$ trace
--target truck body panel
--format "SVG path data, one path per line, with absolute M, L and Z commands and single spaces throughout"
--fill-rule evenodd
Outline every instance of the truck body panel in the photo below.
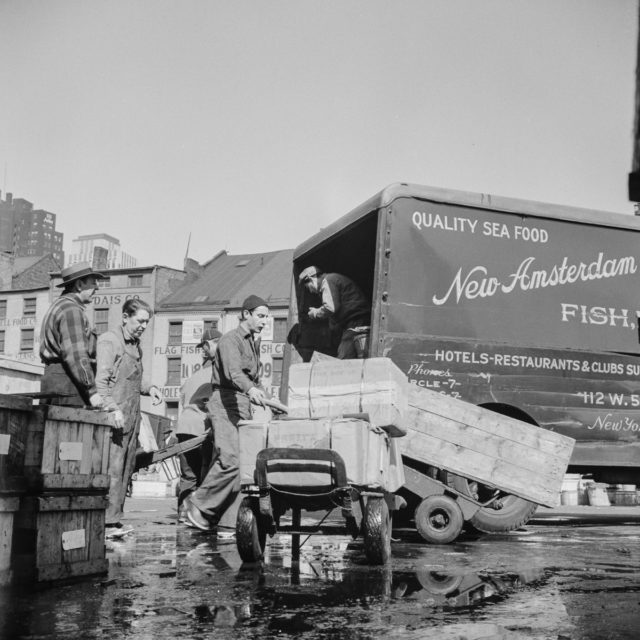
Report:
M 294 277 L 309 264 L 352 277 L 372 299 L 372 324 L 369 356 L 389 356 L 414 384 L 510 415 L 577 439 L 571 462 L 573 471 L 607 470 L 611 477 L 640 469 L 640 368 L 638 256 L 640 221 L 631 216 L 404 184 L 389 187 L 299 246 L 294 253 Z M 286 393 L 286 362 L 308 359 L 314 348 L 332 354 L 337 338 L 331 328 L 314 326 L 304 321 L 307 307 L 318 302 L 294 282 L 290 322 L 298 325 L 296 348 L 286 353 L 283 389 Z

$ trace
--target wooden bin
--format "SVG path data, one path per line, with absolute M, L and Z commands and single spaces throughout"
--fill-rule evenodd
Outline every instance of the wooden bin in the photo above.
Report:
M 0 495 L 0 586 L 10 584 L 12 580 L 11 563 L 11 555 L 14 524 L 14 515 L 18 511 L 20 498 L 16 496 Z
M 68 578 L 106 573 L 108 569 L 105 547 L 105 512 L 108 502 L 107 495 L 53 495 L 26 496 L 21 499 L 19 512 L 15 515 L 14 538 L 11 565 L 14 583 L 53 581 Z
M 29 491 L 42 492 L 59 491 L 100 491 L 109 489 L 109 454 L 112 424 L 108 413 L 54 405 L 34 407 L 29 421 L 25 455 L 24 470 Z
M 12 395 L 0 394 L 0 493 L 19 491 L 25 489 L 24 473 L 25 447 L 27 436 L 27 427 L 30 419 L 32 408 L 32 401 L 26 398 Z

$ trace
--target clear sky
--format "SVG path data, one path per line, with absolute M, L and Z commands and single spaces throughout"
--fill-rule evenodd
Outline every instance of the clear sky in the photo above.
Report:
M 203 263 L 223 248 L 237 254 L 291 248 L 393 182 L 401 181 L 630 213 L 634 211 L 627 199 L 627 176 L 631 166 L 638 9 L 635 0 L 0 0 L 0 188 L 58 215 L 57 228 L 65 233 L 65 251 L 77 235 L 104 232 L 120 239 L 123 249 L 137 257 L 142 265 L 159 264 L 180 268 L 191 232 L 190 256 Z

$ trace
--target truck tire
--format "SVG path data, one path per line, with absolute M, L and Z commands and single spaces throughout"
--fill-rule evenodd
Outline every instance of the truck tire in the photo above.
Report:
M 460 507 L 454 499 L 443 495 L 434 495 L 424 498 L 415 511 L 415 522 L 417 530 L 426 541 L 432 544 L 447 544 L 455 540 L 461 532 L 464 520 Z
M 531 517 L 537 509 L 537 504 L 511 494 L 504 494 L 500 499 L 502 506 L 499 510 L 492 507 L 480 508 L 468 522 L 473 529 L 485 533 L 496 533 L 512 531 L 524 525 Z M 462 493 L 482 502 L 488 499 L 495 490 L 483 485 L 469 480 L 463 477 L 450 474 L 450 480 L 451 486 Z
M 368 498 L 366 504 L 363 522 L 364 548 L 366 557 L 371 564 L 380 565 L 386 564 L 389 560 L 391 555 L 391 524 L 389 510 L 385 500 L 381 497 L 374 496 Z
M 258 505 L 258 501 L 249 497 L 245 497 L 242 501 L 238 509 L 236 525 L 236 543 L 239 554 L 243 562 L 252 563 L 258 562 L 262 558 L 266 542 L 266 528 L 261 523 Z

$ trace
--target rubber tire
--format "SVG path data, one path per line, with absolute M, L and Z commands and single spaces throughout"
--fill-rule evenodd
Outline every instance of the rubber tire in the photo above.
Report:
M 452 575 L 436 571 L 430 570 L 424 567 L 422 567 L 416 571 L 416 577 L 423 588 L 430 593 L 436 595 L 447 595 L 457 590 L 461 583 L 464 576 L 458 575 Z
M 236 524 L 236 543 L 239 554 L 243 562 L 254 563 L 261 560 L 264 552 L 266 541 L 266 530 L 261 524 L 258 502 L 256 498 L 245 497 L 238 508 Z
M 537 504 L 511 494 L 505 494 L 502 499 L 504 506 L 499 511 L 490 507 L 480 508 L 468 522 L 473 529 L 485 533 L 496 533 L 512 531 L 521 527 L 531 518 L 537 508 Z M 463 477 L 451 474 L 452 486 L 461 493 L 473 497 L 468 480 Z
M 417 530 L 426 541 L 433 544 L 447 544 L 455 540 L 462 531 L 464 520 L 461 509 L 454 499 L 443 495 L 432 495 L 423 499 L 416 509 L 414 518 Z M 444 526 L 435 526 L 431 519 L 436 512 L 443 515 L 447 520 Z
M 379 565 L 383 565 L 387 563 L 391 556 L 391 521 L 388 506 L 384 498 L 374 496 L 367 499 L 363 521 L 364 529 L 363 533 L 365 554 L 370 564 Z

